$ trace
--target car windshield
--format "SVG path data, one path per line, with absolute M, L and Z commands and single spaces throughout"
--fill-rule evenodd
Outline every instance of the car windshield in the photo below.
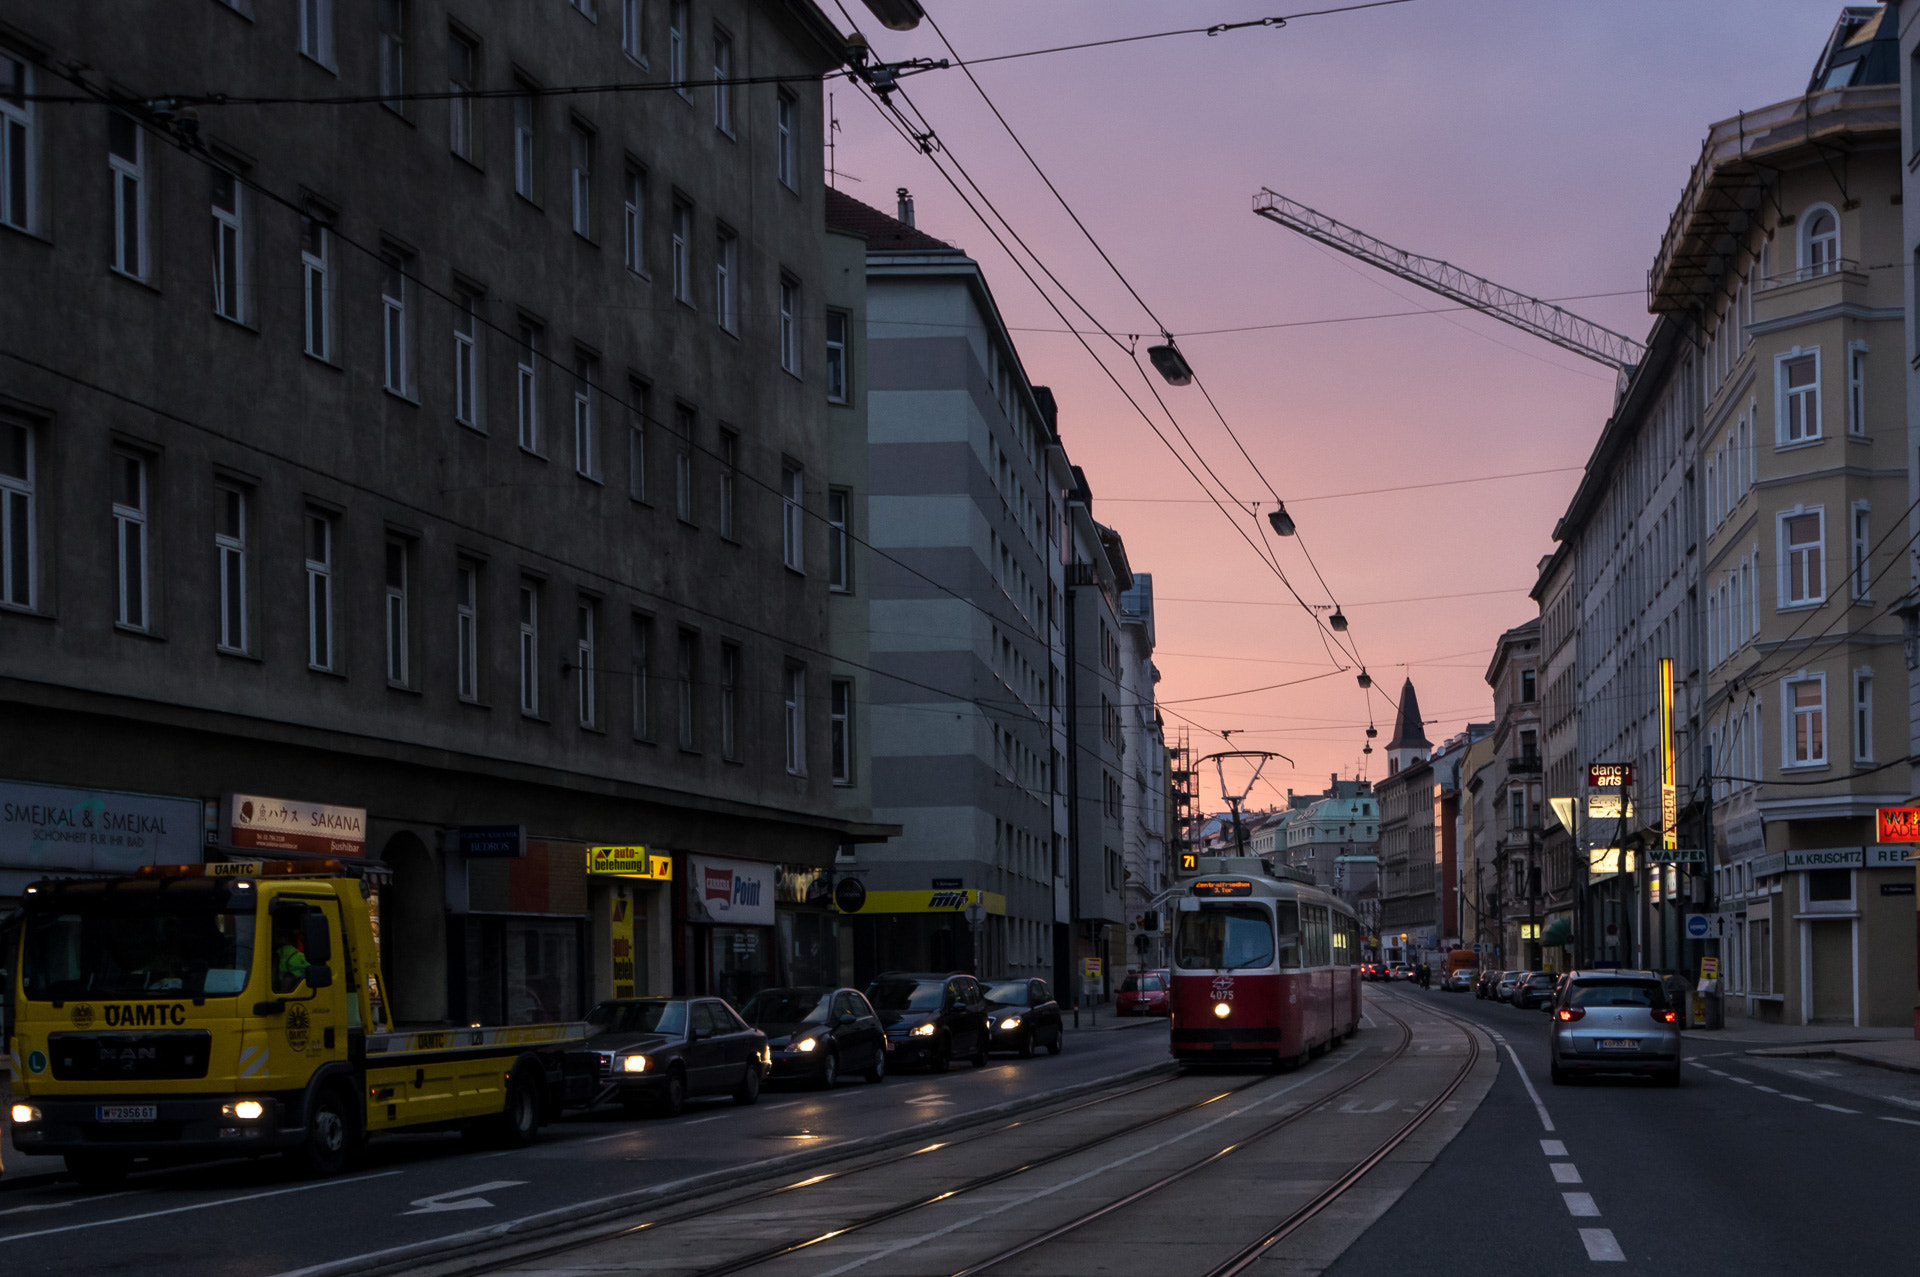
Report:
M 685 1032 L 687 1021 L 687 1004 L 682 1001 L 604 1002 L 594 1007 L 587 1015 L 588 1023 L 603 1027 L 608 1033 L 654 1033 L 666 1035 L 679 1035 Z
M 751 1026 L 820 1023 L 826 1020 L 831 990 L 824 989 L 770 989 L 757 992 L 740 1010 L 741 1017 Z
M 935 1012 L 941 1009 L 945 982 L 941 980 L 920 980 L 896 978 L 876 980 L 867 990 L 868 999 L 877 1011 L 890 1012 Z
M 106 897 L 73 902 L 54 900 L 47 911 L 30 910 L 25 922 L 22 974 L 23 995 L 32 1000 L 122 999 L 233 996 L 245 990 L 253 963 L 256 901 L 246 895 L 229 907 L 222 896 L 207 894 L 191 899 L 170 900 L 152 895 L 138 900 L 138 908 L 123 907 L 133 902 Z
M 1586 1008 L 1607 1007 L 1632 1007 L 1652 1009 L 1665 1009 L 1667 1002 L 1664 991 L 1658 983 L 1650 981 L 1616 980 L 1586 980 L 1574 982 L 1568 992 L 1567 1000 L 1569 1005 Z
M 1272 917 L 1259 905 L 1209 905 L 1197 911 L 1180 913 L 1176 941 L 1179 966 L 1186 968 L 1211 969 L 1235 969 L 1270 966 L 1274 963 L 1275 951 Z
M 991 983 L 985 986 L 984 992 L 987 999 L 1004 1005 L 1023 1006 L 1029 1005 L 1029 985 L 1024 979 Z

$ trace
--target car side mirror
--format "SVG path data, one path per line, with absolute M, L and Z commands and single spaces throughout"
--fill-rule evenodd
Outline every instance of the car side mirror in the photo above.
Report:
M 689 1029 L 688 1037 L 690 1041 L 698 1041 L 703 1040 L 711 1036 L 710 1031 L 697 1028 Z
M 851 1013 L 843 1013 L 836 1018 L 835 1023 L 837 1027 L 849 1026 L 857 1023 L 858 1017 Z
M 325 963 L 311 963 L 304 973 L 304 979 L 309 988 L 316 990 L 324 989 L 330 987 L 333 982 L 333 974 L 329 965 Z

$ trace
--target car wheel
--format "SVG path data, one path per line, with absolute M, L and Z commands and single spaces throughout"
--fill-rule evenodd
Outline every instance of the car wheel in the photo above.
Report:
M 1058 1056 L 1064 1048 L 1064 1025 L 1056 1027 L 1055 1033 L 1052 1039 L 1047 1045 L 1048 1054 Z
M 763 1078 L 761 1066 L 756 1060 L 749 1063 L 742 1081 L 732 1094 L 732 1098 L 735 1104 L 744 1106 L 756 1103 L 759 1097 Z
M 878 1084 L 884 1082 L 886 1075 L 886 1055 L 884 1049 L 876 1049 L 872 1064 L 863 1075 L 866 1081 L 871 1084 Z
M 347 1105 L 336 1088 L 329 1087 L 317 1093 L 309 1107 L 306 1125 L 306 1138 L 295 1154 L 296 1165 L 305 1176 L 319 1178 L 336 1175 L 345 1167 L 351 1150 L 351 1129 Z
M 1035 1053 L 1035 1046 L 1034 1033 L 1032 1029 L 1028 1029 L 1021 1038 L 1017 1053 L 1021 1059 L 1031 1059 Z
M 1566 1070 L 1562 1069 L 1557 1063 L 1550 1062 L 1549 1074 L 1551 1084 L 1557 1086 L 1566 1085 L 1570 1079 Z
M 677 1117 L 684 1111 L 687 1095 L 687 1084 L 684 1069 L 677 1064 L 670 1065 L 665 1082 L 654 1102 L 654 1109 L 663 1117 Z
M 816 1080 L 816 1085 L 823 1090 L 832 1090 L 838 1080 L 838 1059 L 837 1052 L 829 1050 L 822 1061 L 819 1074 Z
M 85 1190 L 100 1191 L 116 1188 L 124 1181 L 131 1169 L 131 1158 L 106 1154 L 69 1154 L 64 1158 L 68 1174 Z
M 971 1065 L 977 1069 L 986 1067 L 989 1062 L 988 1041 L 989 1035 L 987 1030 L 983 1029 L 977 1036 L 977 1044 L 974 1053 L 970 1058 Z
M 951 1064 L 951 1046 L 950 1041 L 944 1040 L 937 1044 L 930 1058 L 928 1066 L 930 1072 L 943 1074 L 949 1071 Z

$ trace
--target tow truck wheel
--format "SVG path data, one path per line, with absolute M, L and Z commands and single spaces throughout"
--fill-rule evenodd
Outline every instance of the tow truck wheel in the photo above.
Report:
M 129 1174 L 131 1167 L 130 1159 L 104 1154 L 68 1154 L 65 1159 L 67 1171 L 85 1190 L 103 1190 L 117 1187 Z
M 531 1144 L 537 1136 L 540 1124 L 541 1098 L 537 1087 L 516 1072 L 508 1080 L 503 1111 L 492 1123 L 496 1140 L 503 1147 L 518 1148 Z
M 296 1164 L 304 1174 L 315 1178 L 335 1175 L 345 1168 L 351 1149 L 352 1135 L 347 1106 L 337 1088 L 329 1087 L 316 1094 L 308 1109 L 306 1139 L 295 1154 Z

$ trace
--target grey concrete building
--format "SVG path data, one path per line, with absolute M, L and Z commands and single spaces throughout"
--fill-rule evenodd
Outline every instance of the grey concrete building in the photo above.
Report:
M 1492 693 L 1494 716 L 1489 733 L 1492 744 L 1491 767 L 1479 773 L 1492 818 L 1485 832 L 1491 843 L 1492 890 L 1491 911 L 1498 920 L 1501 951 L 1527 970 L 1541 969 L 1548 899 L 1543 861 L 1544 784 L 1540 703 L 1541 623 L 1537 618 L 1505 631 L 1498 640 L 1485 677 Z
M 1163 726 L 1154 701 L 1160 674 L 1153 661 L 1155 630 L 1152 574 L 1135 572 L 1132 587 L 1121 595 L 1120 703 L 1122 708 L 1123 826 L 1123 872 L 1128 949 L 1124 966 L 1167 967 L 1168 917 L 1152 903 L 1171 883 L 1167 836 L 1167 754 Z
M 881 834 L 830 777 L 829 491 L 819 75 L 842 57 L 840 33 L 807 0 L 717 0 L 698 6 L 482 6 L 411 0 L 391 5 L 9 6 L 0 21 L 0 69 L 17 87 L 111 97 L 123 107 L 9 102 L 8 198 L 0 213 L 0 410 L 7 528 L 0 607 L 0 782 L 64 789 L 73 811 L 117 790 L 209 803 L 209 855 L 272 846 L 249 822 L 248 796 L 330 806 L 353 835 L 333 845 L 379 881 L 385 959 L 399 1019 L 422 1022 L 573 1017 L 591 997 L 623 990 L 713 989 L 737 997 L 767 981 L 832 977 L 820 887 L 838 846 Z M 188 114 L 140 104 L 186 87 L 244 95 L 379 96 L 356 105 L 205 105 Z M 642 847 L 669 859 L 670 882 L 641 860 L 594 855 L 593 847 Z M 635 91 L 562 95 L 548 90 L 618 81 Z

